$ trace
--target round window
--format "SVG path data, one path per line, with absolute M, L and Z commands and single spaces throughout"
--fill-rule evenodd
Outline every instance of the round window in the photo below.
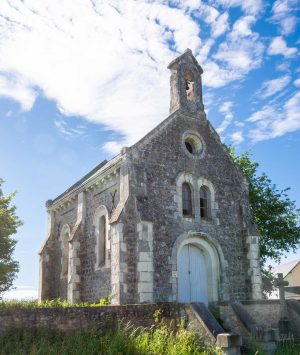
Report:
M 186 149 L 190 154 L 195 155 L 199 155 L 202 153 L 203 149 L 203 145 L 201 139 L 197 136 L 193 134 L 189 134 L 184 137 L 184 144 Z

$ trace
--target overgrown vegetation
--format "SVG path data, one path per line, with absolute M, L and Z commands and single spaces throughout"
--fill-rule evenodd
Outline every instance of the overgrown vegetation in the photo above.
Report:
M 274 288 L 274 278 L 269 267 L 266 264 L 267 259 L 271 259 L 279 263 L 281 258 L 286 252 L 293 250 L 295 252 L 300 241 L 300 209 L 297 209 L 295 202 L 288 197 L 289 187 L 280 191 L 265 173 L 258 174 L 259 163 L 251 160 L 250 152 L 246 152 L 240 155 L 235 154 L 233 147 L 230 147 L 230 153 L 233 159 L 248 180 L 249 184 L 249 192 L 250 212 L 260 234 L 260 249 L 262 272 L 263 286 L 265 294 L 271 293 Z
M 17 208 L 12 204 L 12 200 L 15 194 L 14 193 L 4 196 L 1 188 L 3 181 L 0 177 L 0 300 L 2 297 L 3 293 L 7 291 L 12 287 L 13 281 L 16 277 L 17 273 L 19 270 L 19 265 L 17 261 L 13 260 L 13 254 L 16 244 L 16 240 L 12 238 L 12 235 L 16 233 L 18 228 L 22 223 L 15 213 Z
M 99 303 L 90 303 L 84 302 L 72 304 L 68 303 L 67 300 L 61 299 L 60 298 L 52 300 L 46 300 L 40 303 L 37 299 L 31 300 L 14 300 L 0 301 L 0 308 L 10 309 L 17 308 L 55 308 L 78 307 L 94 307 L 110 305 L 112 296 L 108 296 L 108 297 L 100 299 Z
M 292 250 L 296 250 L 300 241 L 300 209 L 297 209 L 295 202 L 290 199 L 287 193 L 290 189 L 286 188 L 282 190 L 277 189 L 277 187 L 265 173 L 259 174 L 258 171 L 259 164 L 251 159 L 250 153 L 246 152 L 238 156 L 234 153 L 234 149 L 231 147 L 230 151 L 233 159 L 247 178 L 249 183 L 249 192 L 250 212 L 257 226 L 261 236 L 260 247 L 262 261 L 264 264 L 267 258 L 278 262 L 285 252 Z
M 252 341 L 252 342 L 245 347 L 242 348 L 242 354 L 253 355 L 267 355 L 270 353 L 266 350 L 265 349 L 266 343 L 261 342 L 253 340 Z M 287 344 L 278 343 L 274 355 L 299 355 L 300 353 L 300 344 L 292 343 L 285 343 Z
M 277 348 L 275 355 L 299 355 L 300 353 L 300 345 L 298 344 L 291 344 L 293 345 L 284 346 L 282 345 Z
M 176 330 L 174 325 L 167 326 L 160 321 L 159 313 L 155 313 L 155 317 L 156 325 L 149 328 L 134 327 L 129 323 L 121 327 L 116 331 L 109 331 L 102 333 L 92 331 L 68 336 L 47 330 L 32 331 L 26 330 L 19 330 L 13 329 L 0 336 L 0 354 L 6 355 L 23 354 L 38 355 L 65 354 L 80 355 L 87 354 L 91 355 L 96 354 L 114 355 L 118 354 L 131 355 L 149 355 L 153 354 L 162 355 L 166 354 L 181 355 L 198 355 L 222 354 L 219 350 L 210 344 L 205 338 L 200 336 L 196 332 L 184 329 L 181 324 Z

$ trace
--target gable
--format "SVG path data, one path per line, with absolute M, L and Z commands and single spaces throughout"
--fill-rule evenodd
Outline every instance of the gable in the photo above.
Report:
M 289 282 L 289 286 L 299 286 L 300 284 L 300 262 L 298 262 L 296 266 L 291 270 L 285 278 L 285 280 Z
M 219 136 L 203 112 L 201 116 L 197 116 L 178 110 L 168 117 L 139 141 L 130 148 L 133 158 L 138 157 L 145 162 L 148 161 L 155 165 L 155 161 L 160 163 L 170 160 L 174 161 L 174 156 L 184 159 L 192 161 L 194 165 L 208 159 L 212 163 L 217 160 L 223 160 L 226 164 L 226 168 L 232 170 L 241 182 L 247 183 L 246 179 L 231 157 L 227 148 L 221 141 Z M 197 156 L 193 157 L 188 154 L 184 146 L 184 137 L 193 133 L 201 138 L 203 146 L 203 153 L 199 160 Z M 156 157 L 160 157 L 159 161 Z M 144 158 L 146 154 L 147 159 Z

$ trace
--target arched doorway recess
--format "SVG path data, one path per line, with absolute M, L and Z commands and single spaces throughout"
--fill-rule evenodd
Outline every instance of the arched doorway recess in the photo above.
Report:
M 187 237 L 180 245 L 178 249 L 177 258 L 178 290 L 177 298 L 179 302 L 185 303 L 194 302 L 202 302 L 208 305 L 208 303 L 218 301 L 218 293 L 220 269 L 219 257 L 216 248 L 203 238 L 199 237 Z

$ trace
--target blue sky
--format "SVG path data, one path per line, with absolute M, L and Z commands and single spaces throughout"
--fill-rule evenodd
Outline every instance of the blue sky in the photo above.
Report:
M 260 0 L 178 1 L 48 0 L 1 0 L 0 5 L 0 177 L 5 180 L 4 192 L 19 191 L 14 201 L 24 224 L 16 236 L 18 240 L 15 255 L 21 267 L 13 296 L 30 296 L 36 293 L 38 282 L 38 251 L 46 234 L 46 219 L 45 201 L 59 194 L 101 161 L 116 154 L 122 146 L 131 145 L 168 116 L 169 104 L 169 80 L 168 63 L 187 48 L 191 49 L 204 70 L 203 79 L 204 103 L 208 117 L 226 144 L 234 144 L 239 152 L 251 149 L 254 158 L 279 188 L 291 187 L 290 196 L 300 208 L 300 169 L 299 165 L 300 143 L 300 106 L 299 29 L 298 24 L 299 6 L 295 0 L 264 1 Z M 288 258 L 300 257 L 300 252 Z

